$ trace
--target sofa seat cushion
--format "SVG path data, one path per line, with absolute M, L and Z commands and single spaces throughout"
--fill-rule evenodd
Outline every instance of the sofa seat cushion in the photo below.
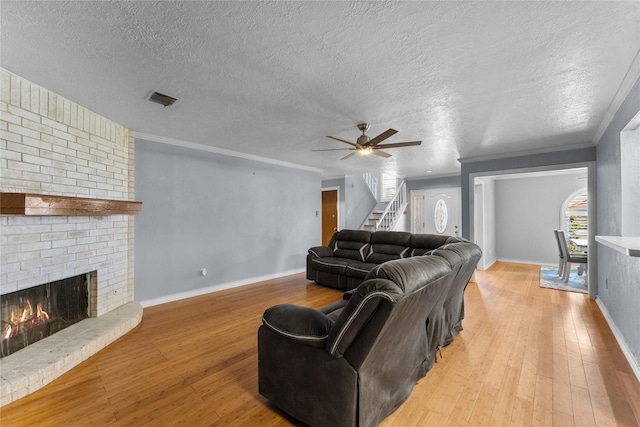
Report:
M 311 260 L 311 263 L 314 269 L 317 271 L 340 275 L 346 275 L 346 267 L 355 261 L 355 260 L 332 257 L 325 257 L 321 258 L 316 258 Z
M 364 279 L 369 272 L 378 265 L 374 263 L 369 263 L 354 261 L 347 266 L 345 273 L 347 277 L 352 277 L 360 279 Z
M 290 339 L 306 345 L 317 347 L 324 347 L 330 330 L 334 322 L 333 320 L 323 313 L 317 310 L 305 307 L 289 304 L 280 304 L 267 309 L 263 315 L 262 321 L 264 325 L 277 333 Z

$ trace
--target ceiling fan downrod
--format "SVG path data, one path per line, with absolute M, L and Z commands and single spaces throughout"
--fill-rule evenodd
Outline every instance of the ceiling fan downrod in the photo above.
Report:
M 370 138 L 364 133 L 369 130 L 370 126 L 371 125 L 366 123 L 362 123 L 357 125 L 358 129 L 362 131 L 362 135 L 358 137 L 356 144 L 361 146 L 366 145 L 370 140 Z

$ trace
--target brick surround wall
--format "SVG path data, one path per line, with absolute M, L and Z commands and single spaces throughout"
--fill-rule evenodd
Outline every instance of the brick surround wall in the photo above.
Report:
M 134 139 L 133 132 L 0 67 L 0 191 L 5 192 L 18 192 L 125 200 L 134 200 Z M 100 316 L 133 300 L 133 257 L 134 217 L 125 215 L 103 216 L 24 216 L 2 215 L 0 219 L 0 295 L 92 271 L 97 271 L 97 291 L 91 295 L 90 311 L 92 317 Z

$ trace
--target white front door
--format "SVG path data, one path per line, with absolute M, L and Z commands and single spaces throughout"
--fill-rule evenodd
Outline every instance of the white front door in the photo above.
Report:
M 460 187 L 453 187 L 451 188 L 442 188 L 425 190 L 411 191 L 411 210 L 412 214 L 411 223 L 412 232 L 416 233 L 439 234 L 457 236 L 461 235 L 460 225 L 461 221 L 460 202 Z

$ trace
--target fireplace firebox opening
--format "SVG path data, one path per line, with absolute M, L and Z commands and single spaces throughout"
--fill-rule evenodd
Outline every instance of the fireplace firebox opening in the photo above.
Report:
M 89 317 L 89 299 L 90 283 L 97 273 L 93 272 L 21 290 L 0 296 L 1 341 L 0 352 L 0 357 L 8 356 L 25 347 L 64 329 L 69 326 Z

